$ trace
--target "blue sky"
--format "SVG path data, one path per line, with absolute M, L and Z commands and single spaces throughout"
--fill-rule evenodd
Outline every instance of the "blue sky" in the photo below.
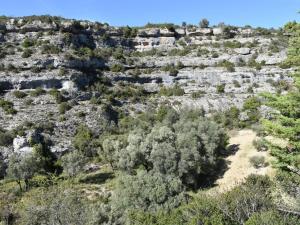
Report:
M 149 22 L 157 23 L 168 22 L 179 24 L 183 21 L 190 23 L 198 24 L 200 18 L 206 18 L 213 24 L 217 24 L 221 22 L 234 25 L 247 25 L 269 27 L 278 27 L 283 25 L 289 21 L 295 20 L 299 21 L 300 14 L 296 13 L 300 10 L 300 0 L 186 0 L 182 1 L 176 0 L 153 0 L 149 1 L 141 0 L 0 0 L 0 15 L 14 16 L 37 15 L 46 14 L 62 16 L 68 18 L 85 19 L 94 21 L 107 22 L 112 25 L 123 25 L 138 26 L 143 25 Z

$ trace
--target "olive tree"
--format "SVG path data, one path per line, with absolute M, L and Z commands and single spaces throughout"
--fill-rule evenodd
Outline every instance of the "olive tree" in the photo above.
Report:
M 124 148 L 125 144 L 125 141 L 123 136 L 119 135 L 110 135 L 112 136 L 105 137 L 103 142 L 102 143 L 102 147 L 101 145 L 98 149 L 98 154 L 103 161 L 109 163 L 110 165 L 113 169 L 116 167 L 115 164 L 117 160 L 119 154 L 122 148 Z
M 128 213 L 132 210 L 143 210 L 149 212 L 155 212 L 159 210 L 170 210 L 178 206 L 186 201 L 186 197 L 184 193 L 184 187 L 179 179 L 173 176 L 169 175 L 165 175 L 155 172 L 147 172 L 142 170 L 137 173 L 137 175 L 128 175 L 120 176 L 115 194 L 112 200 L 112 205 L 115 210 L 121 210 L 120 213 L 124 213 L 125 208 Z
M 76 175 L 82 170 L 84 165 L 85 165 L 86 159 L 86 158 L 83 154 L 83 153 L 78 150 L 75 150 L 65 155 L 61 158 L 62 164 L 64 171 L 68 176 L 72 177 Z
M 22 179 L 25 183 L 25 191 L 28 187 L 28 183 L 29 181 L 39 169 L 39 164 L 34 154 L 33 153 L 29 153 L 22 155 L 23 154 L 18 154 L 14 153 L 9 159 L 9 162 L 7 170 L 7 176 L 16 181 L 18 184 L 21 190 L 22 190 L 21 180 L 22 182 Z
M 132 174 L 138 168 L 142 168 L 147 171 L 153 171 L 167 175 L 172 175 L 181 179 L 186 186 L 197 187 L 201 176 L 208 176 L 213 175 L 220 157 L 222 149 L 225 148 L 227 139 L 225 132 L 215 123 L 201 117 L 190 118 L 188 117 L 183 117 L 174 124 L 170 125 L 157 124 L 148 134 L 140 130 L 135 130 L 130 133 L 127 140 L 128 144 L 122 151 L 120 151 L 118 164 L 119 168 Z
M 73 144 L 76 149 L 80 151 L 85 155 L 88 156 L 92 156 L 93 154 L 93 148 L 92 144 L 93 139 L 93 135 L 91 131 L 88 127 L 84 125 L 80 125 L 77 129 L 76 134 L 73 140 Z

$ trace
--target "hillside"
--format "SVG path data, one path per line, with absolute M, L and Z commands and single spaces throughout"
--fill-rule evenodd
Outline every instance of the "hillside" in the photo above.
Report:
M 288 75 L 290 69 L 280 69 L 280 64 L 286 57 L 287 38 L 278 31 L 271 31 L 260 29 L 227 27 L 221 28 L 172 27 L 164 26 L 160 28 L 117 28 L 102 24 L 44 17 L 40 18 L 8 18 L 3 22 L 1 38 L 0 88 L 4 93 L 3 98 L 12 103 L 17 113 L 12 114 L 0 111 L 2 128 L 10 130 L 22 126 L 26 123 L 33 124 L 44 122 L 46 116 L 48 125 L 53 127 L 53 152 L 60 152 L 72 147 L 66 140 L 74 134 L 74 128 L 84 122 L 92 129 L 101 126 L 99 116 L 94 116 L 93 109 L 102 114 L 101 105 L 96 107 L 90 100 L 102 102 L 116 100 L 113 109 L 125 115 L 163 104 L 167 104 L 180 108 L 184 107 L 203 108 L 206 112 L 227 110 L 234 106 L 242 108 L 244 100 L 258 93 L 265 92 L 285 91 L 293 80 Z M 59 112 L 59 105 L 63 98 L 71 108 L 65 114 Z M 102 117 L 116 123 L 115 118 Z M 17 91 L 27 92 L 19 97 Z M 77 115 L 83 112 L 86 115 L 81 118 Z M 47 93 L 40 89 L 53 91 Z
M 0 224 L 73 225 L 120 224 L 203 224 L 208 225 L 299 224 L 299 173 L 299 154 L 299 113 L 298 82 L 297 69 L 298 55 L 293 38 L 297 37 L 298 24 L 289 24 L 283 29 L 272 29 L 230 26 L 223 24 L 210 27 L 208 21 L 202 20 L 200 25 L 148 24 L 143 27 L 116 27 L 97 22 L 73 20 L 49 16 L 9 17 L 1 16 L 0 21 L 0 171 Z M 284 142 L 284 147 L 272 141 L 274 137 Z

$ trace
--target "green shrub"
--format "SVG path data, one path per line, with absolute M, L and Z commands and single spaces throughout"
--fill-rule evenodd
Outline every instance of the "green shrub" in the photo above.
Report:
M 260 139 L 255 139 L 253 142 L 254 147 L 259 151 L 267 151 L 268 149 L 268 145 L 266 140 L 262 138 L 258 138 Z
M 292 67 L 292 63 L 287 60 L 285 61 L 280 63 L 279 66 L 281 69 L 288 69 Z
M 110 67 L 110 71 L 115 72 L 124 72 L 124 70 L 125 70 L 123 65 L 119 64 L 114 64 Z
M 175 67 L 174 64 L 168 64 L 163 67 L 162 68 L 163 71 L 168 72 L 169 72 L 169 75 L 172 76 L 177 76 L 177 75 L 179 72 L 177 68 L 179 67 Z M 179 66 L 180 68 L 180 65 Z
M 298 225 L 299 223 L 299 218 L 295 217 L 297 216 L 288 215 L 284 215 L 275 210 L 270 210 L 272 211 L 266 211 L 254 213 L 246 222 L 245 225 Z
M 183 48 L 185 49 L 174 49 L 170 50 L 167 54 L 169 55 L 167 56 L 184 56 L 188 55 L 191 51 L 191 49 L 187 47 Z
M 28 38 L 27 38 L 23 41 L 22 45 L 24 48 L 28 48 L 34 46 L 35 44 L 34 40 L 32 40 Z
M 57 103 L 59 104 L 65 101 L 65 99 L 63 95 L 62 96 L 61 92 L 56 89 L 51 89 L 49 92 L 49 94 L 55 98 L 56 102 Z
M 59 71 L 59 76 L 63 76 L 67 74 L 69 72 L 64 68 L 60 68 Z
M 247 99 L 246 99 L 243 105 L 243 109 L 244 111 L 249 110 L 256 110 L 261 106 L 261 102 L 259 98 L 255 97 L 251 97 Z
M 6 57 L 7 53 L 6 51 L 0 48 L 0 59 L 2 59 Z
M 128 26 L 127 26 L 123 28 L 122 27 L 123 32 L 123 36 L 126 38 L 132 38 L 136 36 L 137 34 L 137 30 L 136 28 L 132 28 Z
M 254 57 L 252 57 L 248 62 L 248 66 L 257 69 L 255 70 L 260 70 L 263 68 L 261 67 L 265 65 L 265 62 L 263 61 L 260 63 L 256 61 Z
M 83 171 L 83 166 L 84 166 L 86 161 L 86 157 L 80 151 L 76 150 L 65 155 L 61 158 L 61 162 L 65 173 L 70 177 L 73 177 Z
M 76 134 L 73 140 L 73 143 L 74 147 L 86 156 L 91 156 L 95 154 L 93 146 L 93 136 L 92 132 L 87 126 L 83 125 L 79 125 L 76 131 Z
M 181 96 L 185 94 L 184 90 L 177 85 L 173 86 L 175 87 L 166 88 L 168 87 L 162 87 L 159 92 L 159 95 L 164 96 Z
M 213 52 L 212 54 L 212 58 L 218 58 L 219 56 L 220 55 L 216 52 Z
M 197 56 L 199 57 L 203 56 L 207 56 L 210 52 L 208 49 L 204 48 L 199 48 L 197 51 Z
M 114 59 L 118 60 L 122 60 L 121 61 L 125 59 L 124 54 L 124 52 L 122 48 L 118 47 L 119 48 L 116 48 L 112 54 L 112 57 L 113 55 Z
M 241 87 L 240 83 L 236 80 L 233 80 L 234 87 L 236 88 L 240 88 Z
M 30 92 L 30 95 L 34 97 L 35 97 L 45 94 L 46 92 L 43 88 L 39 87 L 34 90 Z
M 0 146 L 8 146 L 13 144 L 13 141 L 14 137 L 12 133 L 10 132 L 5 131 L 1 130 L 0 131 Z
M 60 114 L 64 114 L 72 108 L 72 106 L 67 102 L 63 102 L 59 105 L 58 109 Z
M 33 101 L 32 99 L 28 99 L 25 101 L 25 105 L 28 106 L 32 105 Z
M 178 41 L 177 44 L 184 47 L 187 46 L 187 43 L 183 40 L 182 39 Z
M 41 53 L 44 54 L 59 54 L 61 52 L 60 48 L 52 44 L 45 44 L 42 46 Z
M 241 58 L 238 58 L 237 66 L 242 67 L 243 67 L 247 65 L 245 61 Z
M 206 93 L 207 92 L 203 91 L 200 90 L 196 92 L 193 92 L 191 95 L 193 99 L 195 99 L 203 97 Z
M 131 75 L 136 78 L 138 78 L 140 74 L 141 75 L 142 74 L 140 69 L 136 68 L 134 70 L 130 71 L 130 75 Z
M 40 73 L 42 70 L 42 68 L 35 66 L 33 66 L 30 70 L 31 72 L 36 73 Z
M 225 87 L 226 85 L 225 84 L 221 84 L 217 86 L 216 89 L 217 93 L 222 94 L 220 93 L 225 93 Z
M 15 97 L 21 99 L 19 98 L 24 98 L 28 95 L 26 93 L 22 91 L 17 90 L 13 92 L 13 94 Z
M 171 68 L 169 71 L 169 75 L 172 76 L 177 76 L 179 72 L 176 68 Z
M 233 222 L 229 224 L 243 224 L 254 214 L 258 212 L 265 211 L 273 207 L 274 207 L 271 200 L 271 191 L 270 191 L 272 183 L 268 177 L 264 176 L 250 175 L 246 180 L 244 184 L 240 185 L 225 193 L 219 197 L 219 203 L 218 207 L 224 214 L 228 218 Z
M 249 160 L 249 161 L 255 168 L 259 168 L 267 166 L 267 163 L 265 161 L 265 157 L 263 156 L 252 156 Z
M 17 112 L 14 108 L 14 106 L 13 108 L 14 104 L 12 102 L 4 100 L 5 99 L 0 99 L 0 107 L 4 110 L 6 114 L 16 114 Z
M 241 48 L 242 46 L 242 44 L 240 42 L 236 41 L 227 41 L 223 43 L 224 47 L 227 48 Z
M 217 64 L 217 66 L 221 67 L 225 67 L 228 72 L 235 72 L 235 67 L 234 63 L 231 62 L 226 60 L 224 60 L 222 61 Z
M 178 61 L 176 65 L 176 68 L 179 69 L 183 69 L 185 67 L 183 63 L 180 61 Z
M 81 58 L 89 58 L 94 57 L 94 53 L 93 50 L 88 47 L 80 47 L 79 49 L 75 49 L 73 53 L 75 54 L 73 55 L 76 55 Z
M 239 118 L 240 114 L 240 110 L 236 107 L 234 106 L 224 112 L 219 112 L 214 115 L 214 121 L 215 121 L 230 129 L 236 128 L 240 128 L 240 122 Z
M 32 54 L 33 53 L 32 50 L 28 49 L 25 49 L 22 54 L 22 56 L 21 54 L 22 58 L 29 58 Z
M 243 105 L 243 109 L 242 110 L 247 112 L 248 119 L 247 120 L 249 124 L 258 122 L 261 117 L 261 115 L 259 111 L 259 107 L 261 106 L 261 101 L 256 97 L 251 97 L 247 99 L 246 99 Z

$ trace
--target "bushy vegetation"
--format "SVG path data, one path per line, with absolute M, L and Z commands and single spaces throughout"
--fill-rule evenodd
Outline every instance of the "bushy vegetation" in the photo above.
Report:
M 259 108 L 261 105 L 262 104 L 260 99 L 256 97 L 248 97 L 250 98 L 246 99 L 243 105 L 243 112 L 244 110 L 247 114 L 247 117 L 249 118 L 246 119 L 248 124 L 257 123 L 261 117 L 259 110 Z
M 249 161 L 250 161 L 251 164 L 256 168 L 264 167 L 268 164 L 265 162 L 265 157 L 263 156 L 252 156 Z
M 16 90 L 16 91 L 13 92 L 14 96 L 17 98 L 22 99 L 20 98 L 25 98 L 27 95 L 25 92 Z
M 50 44 L 45 44 L 43 45 L 41 50 L 42 54 L 59 54 L 61 52 L 60 48 L 57 47 L 57 46 Z
M 225 92 L 225 89 L 226 85 L 225 84 L 221 84 L 217 86 L 216 89 L 217 93 L 221 94 Z
M 73 107 L 69 104 L 71 103 L 65 102 L 61 102 L 58 107 L 58 110 L 60 114 L 64 114 L 72 108 Z
M 33 53 L 31 49 L 25 49 L 22 54 L 22 58 L 29 58 Z
M 163 212 L 153 213 L 136 210 L 130 214 L 130 220 L 134 225 L 141 224 L 169 225 L 194 224 L 203 224 L 208 225 L 215 224 L 230 225 L 249 224 L 253 225 L 264 224 L 279 224 L 286 225 L 290 224 L 295 225 L 298 223 L 298 217 L 278 211 L 272 202 L 270 193 L 272 185 L 272 182 L 267 177 L 261 176 L 257 176 L 251 175 L 244 183 L 229 191 L 218 196 L 218 197 L 201 194 L 192 199 L 189 203 L 181 207 L 170 212 Z
M 13 141 L 14 135 L 12 132 L 6 131 L 2 129 L 0 129 L 0 146 L 7 146 L 11 145 Z
M 284 28 L 286 32 L 290 34 L 292 36 L 289 41 L 288 56 L 288 60 L 287 58 L 283 65 L 286 68 L 293 66 L 300 66 L 299 46 L 300 39 L 299 34 L 300 24 L 295 22 L 289 22 L 291 23 L 287 23 Z
M 162 87 L 159 91 L 159 95 L 166 96 L 181 96 L 185 94 L 184 90 L 178 85 L 173 86 L 175 87 Z
M 241 48 L 242 47 L 242 43 L 241 43 L 237 41 L 227 41 L 223 43 L 224 47 L 227 48 Z
M 124 72 L 124 66 L 120 64 L 113 64 L 110 68 L 111 71 L 114 72 Z
M 2 99 L 0 99 L 0 106 L 4 111 L 7 114 L 16 114 L 17 112 L 14 108 L 14 104 L 12 102 Z
M 224 67 L 225 67 L 228 72 L 235 72 L 235 67 L 234 63 L 231 62 L 226 60 L 224 60 L 222 61 L 215 66 Z
M 184 65 L 180 64 L 179 63 L 176 67 L 174 64 L 169 64 L 165 66 L 161 69 L 164 71 L 169 72 L 169 75 L 172 76 L 177 76 L 179 72 L 178 69 L 179 69 Z
M 45 94 L 46 92 L 43 88 L 39 87 L 34 90 L 30 92 L 30 95 L 34 97 L 35 97 Z
M 27 38 L 23 41 L 22 45 L 24 48 L 28 48 L 34 46 L 35 44 L 34 40 Z

